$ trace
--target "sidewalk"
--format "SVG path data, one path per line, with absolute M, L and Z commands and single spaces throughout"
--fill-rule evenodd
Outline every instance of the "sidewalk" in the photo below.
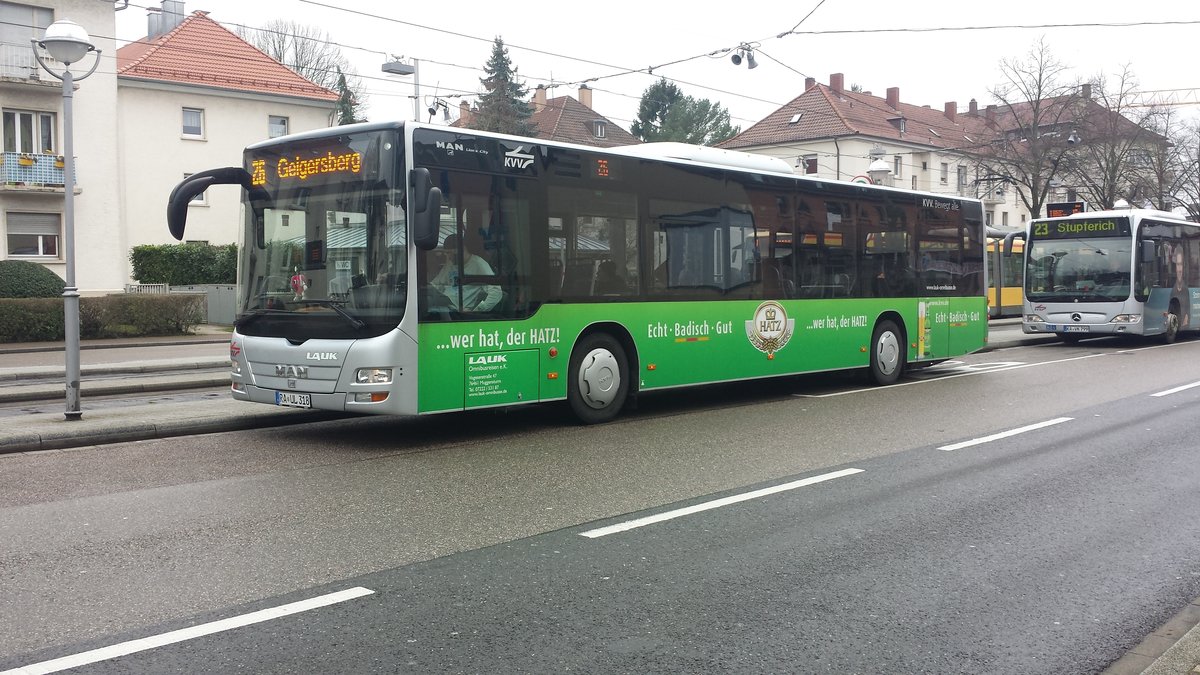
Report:
M 228 356 L 192 356 L 170 359 L 144 359 L 146 348 L 208 346 L 207 353 L 228 353 L 220 346 L 229 343 L 230 330 L 219 327 L 201 326 L 194 335 L 82 341 L 80 348 L 82 362 L 96 350 L 119 350 L 116 362 L 80 365 L 82 419 L 67 422 L 62 405 L 55 407 L 53 401 L 65 403 L 65 345 L 61 342 L 1 344 L 0 349 L 0 404 L 7 406 L 0 425 L 0 454 L 64 449 L 94 445 L 311 422 L 340 417 L 340 413 L 276 408 L 235 401 L 225 393 L 211 398 L 182 397 L 174 401 L 169 393 L 186 393 L 199 389 L 228 388 Z M 151 405 L 99 405 L 88 397 L 149 394 L 157 392 L 166 394 Z M 34 361 L 52 362 L 56 365 L 21 365 Z M 30 404 L 25 408 L 14 408 L 23 403 Z

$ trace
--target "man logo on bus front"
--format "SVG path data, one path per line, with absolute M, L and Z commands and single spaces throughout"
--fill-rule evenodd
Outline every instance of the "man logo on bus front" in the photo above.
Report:
M 789 342 L 794 330 L 794 319 L 789 319 L 784 308 L 776 301 L 766 301 L 759 305 L 755 311 L 753 319 L 745 322 L 747 336 L 751 344 L 757 349 L 767 355 L 768 359 L 774 359 L 774 353 L 782 349 Z

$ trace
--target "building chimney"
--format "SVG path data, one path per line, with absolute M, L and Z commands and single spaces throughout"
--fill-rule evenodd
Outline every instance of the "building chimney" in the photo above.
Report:
M 589 109 L 592 109 L 592 91 L 585 83 L 579 87 L 579 102 Z
M 830 75 L 830 87 L 834 92 L 838 94 L 842 93 L 844 86 L 844 74 L 840 73 L 835 73 Z
M 891 87 L 886 90 L 886 104 L 893 109 L 898 110 L 899 102 L 899 87 Z
M 464 126 L 470 123 L 472 115 L 470 104 L 465 100 L 460 102 L 460 110 L 459 117 L 460 123 Z
M 806 77 L 805 82 L 805 91 L 815 86 L 816 82 L 815 78 L 811 77 Z
M 546 107 L 547 99 L 545 86 L 540 84 L 535 88 L 533 100 L 534 113 Z
M 947 119 L 953 122 L 957 121 L 957 103 L 952 101 L 944 103 L 944 113 Z
M 996 118 L 996 107 L 993 103 L 986 106 L 985 113 L 985 118 L 990 122 L 994 122 Z
M 972 98 L 969 102 L 969 108 L 968 115 L 978 115 L 978 105 L 976 99 Z
M 182 23 L 185 17 L 184 0 L 162 0 L 161 8 L 148 8 L 148 30 L 146 35 L 150 38 L 154 38 L 169 32 Z
M 1091 99 L 1091 84 L 1089 83 L 1082 84 L 1081 93 L 1082 98 L 1087 99 Z

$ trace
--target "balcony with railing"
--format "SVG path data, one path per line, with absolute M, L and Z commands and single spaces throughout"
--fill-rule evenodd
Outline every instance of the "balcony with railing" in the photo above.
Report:
M 61 89 L 61 83 L 41 69 L 34 56 L 32 44 L 17 44 L 6 42 L 0 42 L 0 83 L 11 85 L 31 86 L 40 88 L 55 89 Z M 43 53 L 43 57 L 52 68 L 59 65 L 47 54 Z
M 60 155 L 11 152 L 3 152 L 0 158 L 0 174 L 2 178 L 0 188 L 6 191 L 63 192 L 65 188 L 65 175 L 64 158 Z

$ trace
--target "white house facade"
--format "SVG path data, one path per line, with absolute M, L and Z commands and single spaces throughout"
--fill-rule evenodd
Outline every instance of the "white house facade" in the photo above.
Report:
M 190 173 L 221 166 L 240 165 L 243 147 L 272 136 L 325 127 L 331 123 L 337 95 L 295 74 L 199 11 L 185 17 L 182 2 L 167 0 L 149 12 L 148 37 L 116 49 L 115 11 L 134 11 L 129 5 L 92 0 L 0 0 L 0 112 L 3 116 L 3 154 L 0 166 L 0 259 L 35 261 L 65 277 L 64 180 L 62 162 L 64 126 L 61 82 L 38 68 L 30 39 L 43 37 L 47 25 L 68 18 L 84 27 L 101 53 L 99 66 L 91 76 L 76 82 L 73 100 L 75 175 L 74 232 L 77 285 L 84 294 L 119 292 L 132 281 L 129 252 L 136 245 L 174 243 L 165 225 L 166 199 L 172 187 Z M 219 186 L 195 201 L 189 214 L 188 240 L 217 244 L 236 243 L 240 227 L 240 195 L 235 187 Z M 91 67 L 91 55 L 71 70 L 78 75 Z

